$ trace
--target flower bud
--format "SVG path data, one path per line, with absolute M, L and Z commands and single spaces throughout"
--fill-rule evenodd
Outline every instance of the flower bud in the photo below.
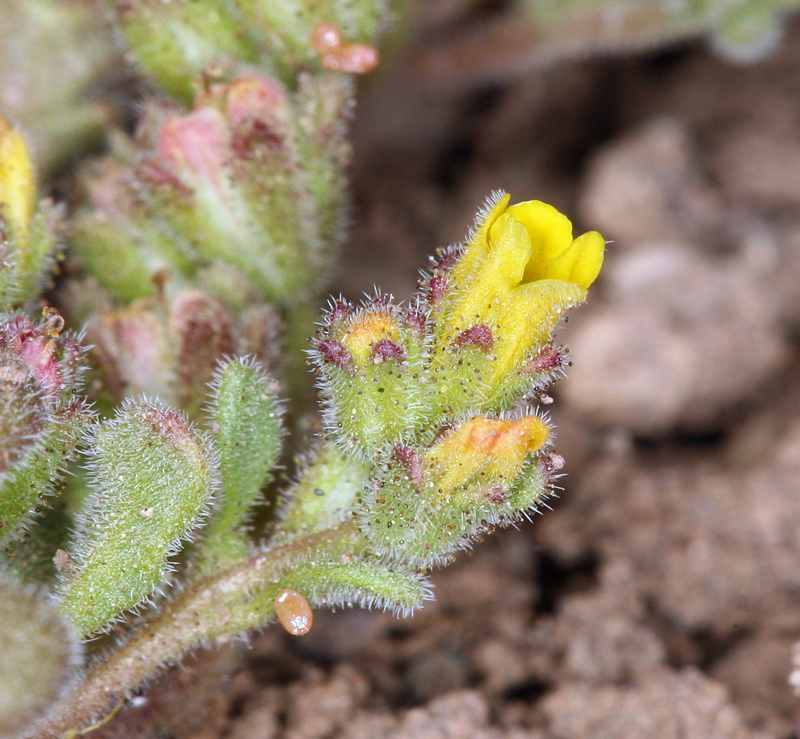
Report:
M 36 205 L 36 187 L 31 158 L 23 137 L 0 115 L 0 229 L 24 248 L 27 243 L 30 224 Z
M 258 60 L 259 54 L 249 34 L 243 32 L 241 22 L 229 12 L 226 3 L 214 0 L 115 0 L 117 16 L 127 43 L 149 75 L 171 95 L 187 102 L 192 98 L 194 79 L 203 71 L 215 65 L 236 62 L 252 63 Z
M 159 398 L 165 402 L 178 405 L 193 417 L 198 417 L 210 381 L 221 358 L 235 352 L 237 328 L 229 311 L 219 302 L 198 289 L 188 288 L 178 293 L 168 304 L 161 298 L 140 300 L 128 309 L 105 311 L 96 315 L 87 326 L 88 337 L 95 347 L 95 354 L 109 389 L 118 401 L 141 394 Z
M 322 379 L 321 386 L 329 408 L 326 420 L 326 430 L 342 449 L 368 455 L 399 441 L 412 438 L 423 422 L 424 374 L 427 349 L 424 325 L 420 326 L 417 312 L 391 305 L 379 297 L 357 310 L 350 309 L 345 316 L 337 305 L 328 316 L 328 326 L 320 334 L 316 342 L 313 360 Z
M 0 317 L 0 434 L 3 440 L 0 446 L 0 542 L 7 541 L 19 528 L 31 511 L 38 510 L 39 502 L 58 479 L 61 468 L 74 455 L 77 441 L 92 416 L 85 404 L 73 398 L 84 351 L 73 335 L 63 331 L 63 319 L 54 313 L 37 325 L 23 317 Z
M 407 444 L 397 444 L 386 459 L 382 474 L 369 485 L 358 502 L 360 526 L 378 554 L 409 560 L 424 566 L 441 562 L 457 550 L 469 547 L 474 539 L 497 525 L 507 525 L 534 508 L 548 493 L 549 466 L 540 453 L 549 436 L 549 427 L 538 417 L 526 416 L 516 419 L 493 419 L 477 416 L 456 427 L 426 449 Z
M 0 308 L 7 308 L 16 302 L 23 302 L 30 298 L 41 282 L 41 273 L 48 257 L 59 238 L 60 210 L 47 201 L 37 207 L 37 193 L 32 162 L 24 138 L 0 115 L 0 243 L 6 242 L 0 272 Z
M 291 98 L 276 79 L 247 73 L 226 84 L 211 84 L 197 99 L 197 108 L 187 115 L 149 103 L 127 167 L 108 165 L 96 169 L 87 186 L 95 210 L 77 217 L 74 245 L 88 270 L 118 299 L 128 300 L 154 293 L 156 276 L 168 273 L 176 286 L 195 282 L 233 307 L 266 300 L 285 305 L 302 301 L 318 284 L 341 234 L 341 173 L 348 154 L 342 123 L 347 89 L 329 80 L 301 80 L 299 91 Z
M 477 416 L 464 423 L 444 438 L 435 443 L 427 453 L 426 459 L 439 494 L 445 495 L 480 476 L 482 484 L 505 486 L 515 479 L 522 467 L 528 454 L 540 450 L 549 437 L 549 426 L 538 416 L 525 416 L 515 420 L 493 419 Z

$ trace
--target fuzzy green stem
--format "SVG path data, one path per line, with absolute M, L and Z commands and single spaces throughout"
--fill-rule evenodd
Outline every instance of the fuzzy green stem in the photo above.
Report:
M 47 719 L 25 735 L 26 739 L 43 739 L 64 734 L 86 724 L 110 708 L 112 702 L 122 700 L 136 687 L 166 664 L 205 641 L 254 628 L 274 617 L 274 595 L 278 592 L 281 576 L 313 552 L 315 558 L 337 558 L 353 556 L 365 547 L 353 520 L 261 553 L 244 562 L 196 584 L 173 600 L 148 624 L 133 634 L 128 641 L 96 665 L 56 707 Z

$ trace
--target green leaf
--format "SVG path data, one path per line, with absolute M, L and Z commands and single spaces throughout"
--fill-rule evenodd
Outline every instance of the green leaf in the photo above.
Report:
M 79 533 L 69 552 L 75 567 L 62 584 L 62 609 L 84 635 L 97 632 L 127 609 L 133 608 L 151 596 L 169 570 L 168 558 L 207 514 L 216 484 L 216 461 L 209 440 L 196 432 L 180 413 L 152 401 L 125 402 L 115 418 L 97 425 L 89 440 L 89 467 L 94 490 L 80 513 Z

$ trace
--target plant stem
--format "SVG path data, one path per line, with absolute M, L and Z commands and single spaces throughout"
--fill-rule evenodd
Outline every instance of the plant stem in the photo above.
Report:
M 163 666 L 204 641 L 258 627 L 274 616 L 274 596 L 278 591 L 281 577 L 292 567 L 313 555 L 315 561 L 352 556 L 364 547 L 353 521 L 347 521 L 339 525 L 263 552 L 227 570 L 192 585 L 164 607 L 153 620 L 131 635 L 127 641 L 92 668 L 67 696 L 58 703 L 50 714 L 31 728 L 23 739 L 41 739 L 62 735 L 87 723 L 109 709 L 112 702 L 122 700 L 143 681 L 151 677 Z

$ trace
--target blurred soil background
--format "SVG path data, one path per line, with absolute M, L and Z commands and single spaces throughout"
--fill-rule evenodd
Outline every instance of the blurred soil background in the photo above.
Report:
M 541 198 L 571 216 L 578 232 L 597 228 L 610 242 L 602 277 L 560 334 L 574 356 L 569 378 L 553 390 L 557 451 L 567 459 L 562 492 L 536 520 L 494 535 L 434 577 L 436 600 L 410 619 L 362 611 L 318 612 L 310 635 L 294 639 L 274 625 L 248 643 L 221 645 L 184 659 L 93 738 L 215 739 L 787 739 L 800 736 L 800 702 L 789 683 L 793 646 L 800 638 L 800 22 L 794 20 L 771 55 L 742 65 L 716 55 L 702 38 L 629 53 L 607 53 L 537 62 L 486 30 L 502 16 L 505 5 L 424 2 L 407 39 L 363 84 L 354 126 L 352 234 L 333 288 L 352 298 L 376 285 L 402 299 L 414 290 L 418 271 L 435 248 L 463 238 L 476 210 L 493 189 L 509 191 L 513 201 Z

